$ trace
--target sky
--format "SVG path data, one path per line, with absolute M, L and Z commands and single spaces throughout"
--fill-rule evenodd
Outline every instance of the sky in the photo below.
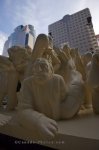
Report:
M 22 24 L 22 25 L 26 25 L 29 24 L 34 25 L 34 27 L 36 31 L 36 35 L 40 34 L 38 33 L 43 33 L 47 34 L 48 32 L 48 25 L 55 22 L 56 21 L 62 19 L 64 15 L 69 14 L 71 15 L 72 14 L 83 9 L 88 8 L 89 8 L 92 16 L 92 20 L 95 33 L 95 34 L 99 34 L 99 0 L 0 0 L 0 54 L 2 54 L 4 43 L 7 39 L 9 35 L 13 32 L 15 27 Z

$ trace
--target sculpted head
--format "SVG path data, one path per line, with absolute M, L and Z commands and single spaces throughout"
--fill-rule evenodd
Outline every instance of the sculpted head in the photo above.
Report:
M 27 49 L 19 46 L 14 46 L 8 49 L 9 58 L 13 63 L 16 69 L 16 70 L 20 72 L 24 70 L 27 64 L 30 57 L 28 54 Z
M 45 53 L 50 53 L 51 49 L 52 51 L 53 46 L 51 37 L 46 35 L 47 34 L 39 34 L 37 37 L 34 47 L 32 54 L 32 56 L 34 59 L 42 57 L 44 54 Z
M 34 50 L 33 51 L 41 49 L 48 49 L 46 48 L 51 47 L 52 43 L 51 38 L 45 34 L 39 34 L 36 39 L 35 45 L 34 46 Z
M 6 70 L 6 71 L 9 70 L 14 69 L 13 63 L 9 60 L 10 59 L 4 56 L 1 56 L 0 54 L 0 70 L 3 70 L 1 71 Z
M 46 80 L 46 79 L 51 77 L 53 73 L 53 68 L 51 64 L 49 63 L 47 59 L 43 58 L 37 58 L 35 62 L 33 64 L 32 71 L 34 76 L 39 79 L 43 79 Z
M 39 34 L 36 39 L 35 45 L 34 46 L 34 50 L 32 51 L 40 49 L 43 48 L 41 49 L 46 49 L 48 46 L 48 38 L 46 34 Z
M 62 51 L 65 52 L 66 55 L 70 58 L 71 58 L 70 53 L 70 48 L 66 43 L 63 47 Z

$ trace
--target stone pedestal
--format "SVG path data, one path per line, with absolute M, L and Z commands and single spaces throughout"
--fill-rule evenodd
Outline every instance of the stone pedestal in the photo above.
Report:
M 16 114 L 16 112 L 10 112 L 8 113 L 0 112 L 6 115 L 10 115 L 13 116 L 13 119 L 6 125 L 0 127 L 0 133 L 7 135 L 23 140 L 27 140 L 27 144 L 31 144 L 36 142 L 37 144 L 44 145 L 49 147 L 58 149 L 63 150 L 75 150 L 73 149 L 80 150 L 99 150 L 99 116 L 94 114 L 92 111 L 93 110 L 83 110 L 85 111 L 80 111 L 80 113 L 72 119 L 71 120 L 59 121 L 58 124 L 59 127 L 58 134 L 53 140 L 48 140 L 46 139 L 42 141 L 43 140 L 38 138 L 34 133 L 30 133 L 20 126 L 18 124 L 15 120 L 17 119 L 14 117 Z M 18 141 L 16 141 L 16 143 L 20 142 L 20 140 Z

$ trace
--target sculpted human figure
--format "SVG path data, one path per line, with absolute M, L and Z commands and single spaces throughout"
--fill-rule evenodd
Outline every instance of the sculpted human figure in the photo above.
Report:
M 59 74 L 64 78 L 66 85 L 70 85 L 71 82 L 76 79 L 77 80 L 79 81 L 77 82 L 83 82 L 82 76 L 80 72 L 76 70 L 76 66 L 75 63 L 70 54 L 70 50 L 68 46 L 67 48 L 67 44 L 66 46 L 65 44 L 62 50 L 58 50 L 58 58 L 60 59 L 61 63 L 60 68 L 55 72 L 58 74 Z
M 19 81 L 22 82 L 25 77 L 25 73 L 28 66 L 28 64 L 30 60 L 31 55 L 29 55 L 27 49 L 23 47 L 18 46 L 14 46 L 10 48 L 9 47 L 8 52 L 10 61 L 12 62 L 18 74 Z
M 88 83 L 92 89 L 92 101 L 93 109 L 95 113 L 99 114 L 99 53 L 95 53 L 92 58 L 91 66 L 88 76 L 88 81 L 87 79 Z
M 31 57 L 31 60 L 28 66 L 27 73 L 26 71 L 26 76 L 28 76 L 32 75 L 31 72 L 31 66 L 32 68 L 31 62 L 32 64 L 34 60 L 34 63 L 37 58 L 46 58 L 53 66 L 55 71 L 59 68 L 60 62 L 60 61 L 57 56 L 57 55 L 53 49 L 53 46 L 52 39 L 48 36 L 44 34 L 39 34 L 37 37 L 33 50 Z
M 82 75 L 83 80 L 85 81 L 86 79 L 86 74 L 84 66 L 82 62 L 81 57 L 79 53 L 78 49 L 71 49 L 70 53 L 72 57 L 72 58 L 74 61 L 76 66 L 76 70 L 80 72 Z
M 7 96 L 8 98 L 7 105 L 7 109 L 14 109 L 14 108 L 17 104 L 17 97 L 16 93 L 18 78 L 17 73 L 13 65 L 13 64 L 9 59 L 9 58 L 2 56 L 0 56 L 0 107 L 2 104 L 3 99 Z
M 81 58 L 85 69 L 86 75 L 85 85 L 86 93 L 86 97 L 84 105 L 86 108 L 91 108 L 92 106 L 92 93 L 91 88 L 87 81 L 88 75 L 90 71 L 91 67 L 92 54 L 89 52 L 86 53 L 81 56 Z
M 83 55 L 81 57 L 83 63 L 85 68 L 86 73 L 87 75 L 89 71 L 91 66 L 92 55 L 91 52 L 88 52 Z
M 69 59 L 71 59 L 70 51 L 71 51 L 70 47 L 66 44 L 65 44 L 62 49 L 62 51 L 66 54 Z
M 2 56 L 0 56 L 0 85 L 1 83 L 0 92 L 0 105 L 2 105 L 2 102 L 5 97 L 8 97 L 7 105 L 7 109 L 14 109 L 17 105 L 18 101 L 17 103 L 17 88 L 18 82 L 22 82 L 22 81 L 24 78 L 24 74 L 26 70 L 28 63 L 28 62 L 30 58 L 26 49 L 19 46 L 14 46 L 8 49 L 9 58 Z
M 85 65 L 84 65 L 80 55 L 78 51 L 78 49 L 71 49 L 70 53 L 75 63 L 77 71 L 79 71 L 81 74 L 84 82 L 85 88 L 85 96 L 84 103 L 82 108 L 88 108 L 92 107 L 92 101 L 91 90 L 87 82 L 86 83 L 87 78 L 87 74 Z
M 22 86 L 20 93 L 19 111 L 18 115 L 19 123 L 24 127 L 30 131 L 33 132 L 35 127 L 38 131 L 38 132 L 42 134 L 42 136 L 51 138 L 54 137 L 57 132 L 57 124 L 55 120 L 65 119 L 72 118 L 79 111 L 84 95 L 83 82 L 75 80 L 72 80 L 71 84 L 70 85 L 67 90 L 63 77 L 59 75 L 53 73 L 53 69 L 52 65 L 45 59 L 43 58 L 39 58 L 33 63 L 32 70 L 33 76 L 30 77 L 24 80 Z

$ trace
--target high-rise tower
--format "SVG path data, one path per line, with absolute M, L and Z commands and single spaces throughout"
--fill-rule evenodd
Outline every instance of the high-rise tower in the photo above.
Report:
M 98 49 L 98 45 L 96 39 L 93 27 L 91 14 L 89 9 L 87 8 L 71 15 L 65 15 L 61 20 L 57 21 L 56 22 L 49 25 L 48 29 L 50 34 L 52 35 L 53 39 L 54 46 L 59 47 L 60 47 L 65 43 L 70 44 L 68 45 L 72 48 L 78 48 L 81 54 L 82 54 L 89 51 L 93 51 Z
M 4 56 L 8 56 L 7 49 L 13 46 L 18 46 L 27 47 L 32 50 L 34 46 L 35 40 L 35 31 L 33 26 L 31 25 L 25 25 L 27 26 L 19 25 L 21 26 L 17 26 L 12 34 L 9 36 L 7 41 L 5 42 L 3 50 L 3 54 Z

